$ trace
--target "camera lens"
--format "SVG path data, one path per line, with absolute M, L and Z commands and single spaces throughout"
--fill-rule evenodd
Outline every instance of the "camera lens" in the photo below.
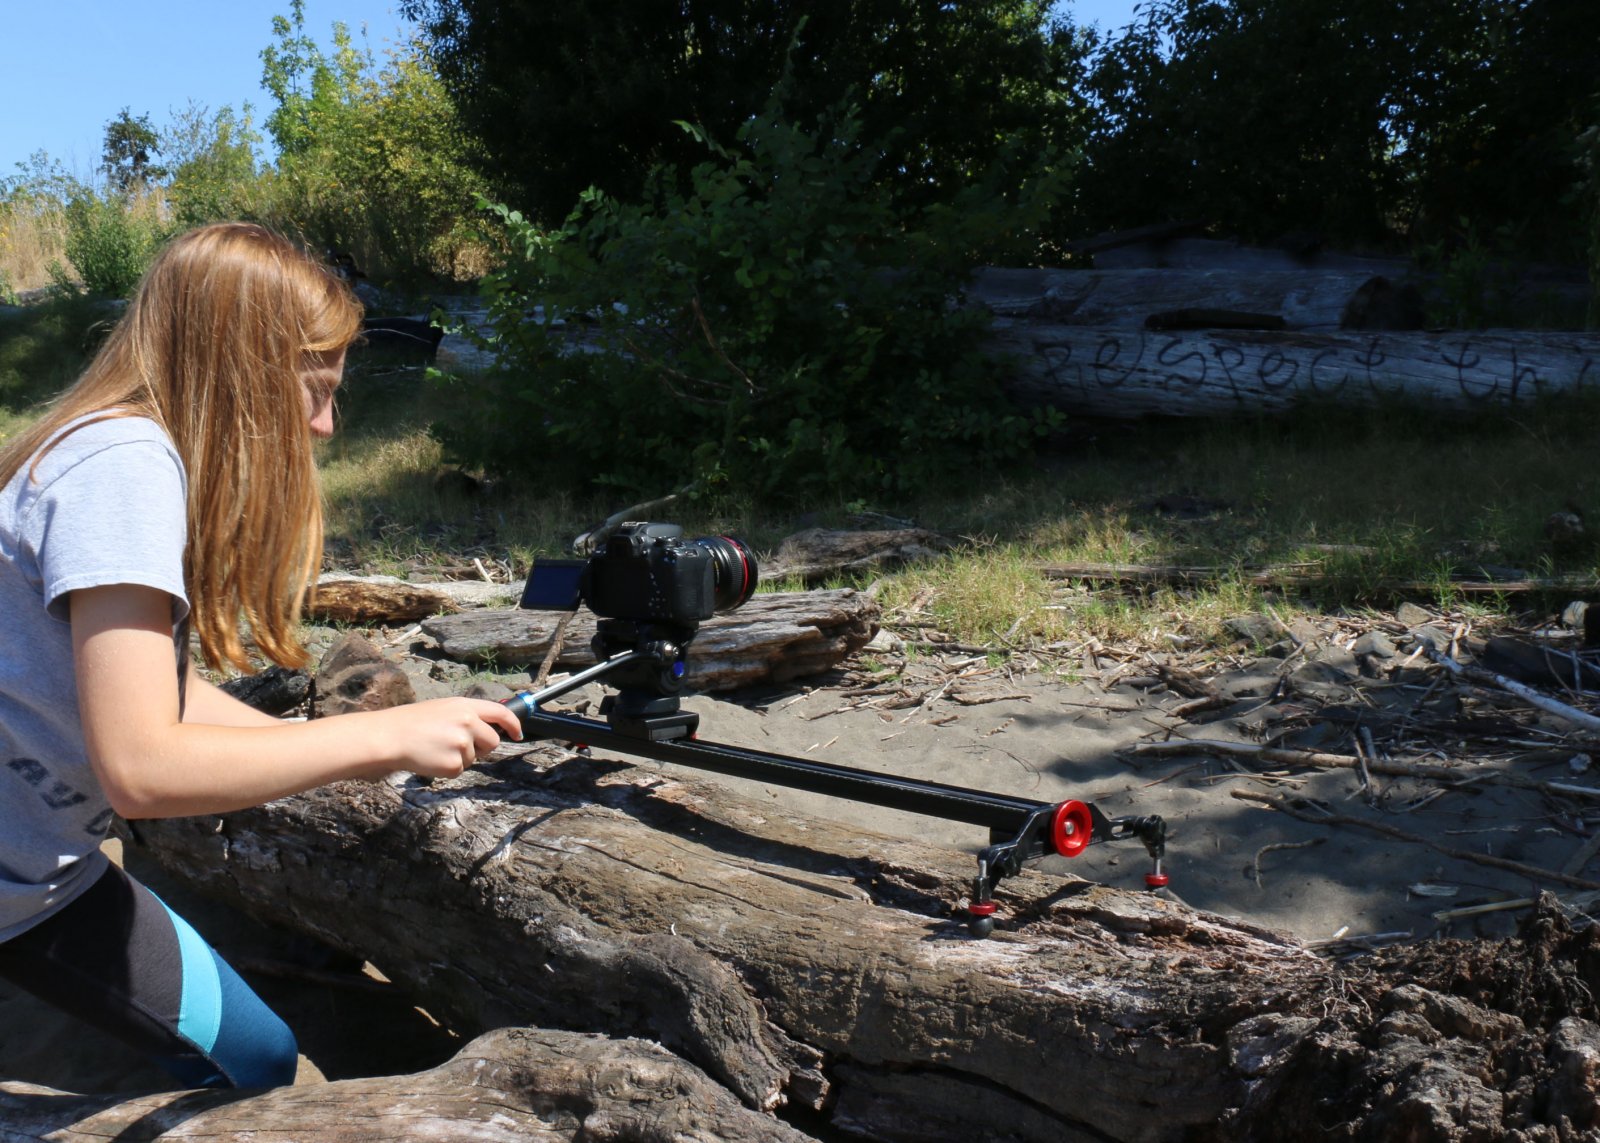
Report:
M 730 611 L 747 602 L 755 590 L 758 580 L 758 565 L 754 556 L 742 542 L 730 536 L 698 538 L 693 543 L 707 551 L 712 560 L 714 575 L 714 610 L 718 612 Z

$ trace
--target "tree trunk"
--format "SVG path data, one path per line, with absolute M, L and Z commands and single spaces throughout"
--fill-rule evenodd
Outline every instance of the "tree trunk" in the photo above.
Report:
M 1151 414 L 1193 416 L 1281 411 L 1312 398 L 1366 406 L 1400 395 L 1437 407 L 1464 410 L 1501 407 L 1553 393 L 1579 390 L 1600 383 L 1600 334 L 1511 332 L 1461 333 L 1282 333 L 1231 331 L 1151 332 L 1058 325 L 1016 324 L 993 334 L 995 348 L 1016 355 L 1010 390 L 1024 404 L 1100 416 L 1125 418 Z
M 624 1139 L 641 1143 L 678 1143 L 684 1139 L 736 1143 L 802 1143 L 809 1138 L 766 1115 L 749 1110 L 698 1069 L 654 1044 L 532 1029 L 501 1029 L 475 1039 L 446 1064 L 417 1075 L 349 1080 L 251 1093 L 195 1091 L 145 1096 L 75 1096 L 27 1084 L 0 1082 L 0 1143 L 103 1143 L 107 1140 L 203 1140 L 207 1143 L 370 1143 L 374 1140 L 467 1143 L 572 1143 L 579 1140 Z
M 877 630 L 878 604 L 868 593 L 847 590 L 757 594 L 741 607 L 704 623 L 689 648 L 687 685 L 710 693 L 758 683 L 781 682 L 831 669 L 869 642 Z M 424 620 L 422 630 L 437 640 L 443 653 L 460 661 L 515 668 L 543 661 L 558 623 L 570 613 L 513 609 L 470 612 Z M 595 633 L 595 617 L 587 610 L 576 613 L 565 633 L 557 664 L 567 669 L 580 669 L 596 663 L 589 644 Z
M 977 271 L 967 299 L 987 306 L 1004 323 L 1084 326 L 1107 329 L 1135 330 L 1145 328 L 1152 316 L 1186 310 L 1230 311 L 1275 316 L 1285 329 L 1334 331 L 1345 327 L 1368 328 L 1374 321 L 1420 325 L 1420 297 L 1409 287 L 1389 285 L 1389 280 L 1371 272 L 1136 269 L 1114 270 L 1015 269 L 987 268 Z
M 344 784 L 226 817 L 148 823 L 141 829 L 162 864 L 189 884 L 372 961 L 462 1031 L 527 1023 L 656 1039 L 697 1063 L 752 1108 L 823 1107 L 833 1124 L 875 1140 L 1488 1139 L 1552 1140 L 1600 1126 L 1594 1083 L 1600 1057 L 1600 937 L 1569 931 L 1554 910 L 1542 911 L 1523 938 L 1501 944 L 1414 945 L 1345 966 L 1319 957 L 1287 938 L 1157 897 L 1026 872 L 1001 887 L 1006 920 L 992 939 L 973 940 L 952 914 L 974 871 L 971 858 L 743 801 L 723 788 L 676 771 L 576 757 L 548 748 L 486 764 L 451 783 Z

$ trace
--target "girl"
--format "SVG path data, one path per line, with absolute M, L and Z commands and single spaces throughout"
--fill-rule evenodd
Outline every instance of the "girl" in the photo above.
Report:
M 499 703 L 455 698 L 302 723 L 283 723 L 235 701 L 191 670 L 188 652 L 191 629 L 208 664 L 248 668 L 239 617 L 262 654 L 283 665 L 302 666 L 309 657 L 294 635 L 301 602 L 321 564 L 321 520 L 312 438 L 328 436 L 346 348 L 359 332 L 360 305 L 342 282 L 283 238 L 252 224 L 218 224 L 187 233 L 161 252 L 86 374 L 36 424 L 0 451 L 0 941 L 0 976 L 148 1052 L 187 1086 L 268 1086 L 292 1082 L 298 1053 L 291 1033 L 185 922 L 99 852 L 114 813 L 127 819 L 225 813 L 341 779 L 376 779 L 397 770 L 451 778 L 521 728 Z

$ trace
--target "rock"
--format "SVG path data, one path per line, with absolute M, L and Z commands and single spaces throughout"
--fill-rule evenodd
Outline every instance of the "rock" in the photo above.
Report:
M 1373 631 L 1362 635 L 1356 640 L 1351 649 L 1351 653 L 1358 659 L 1368 656 L 1374 656 L 1385 659 L 1394 657 L 1396 649 L 1392 641 L 1383 632 Z
M 316 716 L 322 717 L 359 711 L 379 710 L 414 702 L 416 697 L 410 679 L 400 667 L 386 658 L 380 650 L 368 640 L 353 632 L 343 636 L 330 647 L 319 665 L 316 677 Z
M 1409 628 L 1413 628 L 1427 624 L 1432 620 L 1432 616 L 1424 609 L 1410 602 L 1405 602 L 1400 604 L 1395 613 L 1397 621 Z
M 1224 621 L 1223 627 L 1236 638 L 1254 645 L 1269 646 L 1280 639 L 1282 632 L 1278 624 L 1269 617 L 1258 614 L 1233 617 Z
M 1421 625 L 1410 632 L 1410 639 L 1413 646 L 1421 645 L 1437 653 L 1448 653 L 1451 643 L 1451 635 L 1439 627 L 1430 625 Z

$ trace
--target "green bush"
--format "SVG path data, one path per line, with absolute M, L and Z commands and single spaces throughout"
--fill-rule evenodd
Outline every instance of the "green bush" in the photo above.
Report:
M 747 122 L 733 151 L 709 146 L 713 156 L 682 179 L 670 168 L 655 172 L 647 205 L 628 205 L 590 190 L 561 230 L 543 233 L 512 210 L 492 207 L 508 229 L 516 255 L 484 284 L 495 364 L 485 376 L 455 381 L 454 413 L 434 431 L 458 459 L 494 470 L 569 483 L 575 475 L 615 488 L 654 492 L 693 480 L 768 499 L 894 493 L 959 478 L 1022 456 L 1051 419 L 1025 416 L 1011 409 L 999 385 L 999 365 L 981 350 L 987 315 L 954 305 L 974 254 L 1036 225 L 1048 206 L 1050 186 L 1009 199 L 977 183 L 945 206 L 900 207 L 874 176 L 875 155 L 858 145 L 859 121 L 838 110 L 808 133 L 769 112 Z
M 377 277 L 421 282 L 432 276 L 476 276 L 485 269 L 479 229 L 466 224 L 484 184 L 469 168 L 476 145 L 459 127 L 454 107 L 438 79 L 426 46 L 416 40 L 389 53 L 381 67 L 370 51 L 356 45 L 344 24 L 334 24 L 332 53 L 323 53 L 304 31 L 303 1 L 293 0 L 292 18 L 274 17 L 275 44 L 263 52 L 263 83 L 276 103 L 265 124 L 280 152 L 277 166 L 260 180 L 253 211 L 275 227 L 301 235 L 312 245 L 349 255 L 363 271 Z
M 138 196 L 109 195 L 105 197 L 87 191 L 67 203 L 66 255 L 89 292 L 119 298 L 131 292 L 162 242 L 171 232 L 154 203 Z

